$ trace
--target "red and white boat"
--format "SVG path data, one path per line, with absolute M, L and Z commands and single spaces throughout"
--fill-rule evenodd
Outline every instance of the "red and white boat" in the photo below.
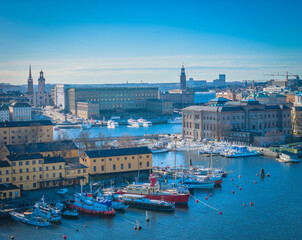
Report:
M 75 196 L 74 200 L 69 200 L 69 207 L 73 209 L 77 209 L 78 212 L 82 212 L 90 214 L 97 215 L 111 216 L 115 215 L 115 210 L 111 207 L 112 201 L 107 200 L 105 201 L 96 201 L 91 193 L 76 193 Z
M 145 198 L 155 200 L 162 200 L 167 202 L 171 202 L 177 204 L 188 204 L 188 202 L 190 195 L 189 190 L 169 189 L 162 190 L 157 182 L 157 180 L 153 173 L 151 174 L 149 179 L 151 183 L 139 183 L 141 184 L 134 183 L 121 190 L 117 191 L 118 194 L 138 194 L 145 197 Z

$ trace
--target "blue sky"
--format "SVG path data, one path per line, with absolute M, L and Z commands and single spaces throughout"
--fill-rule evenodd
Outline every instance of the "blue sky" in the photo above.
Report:
M 301 17 L 302 1 L 259 0 L 195 1 L 73 1 L 62 0 L 58 1 L 8 1 L 2 0 L 0 4 L 0 82 L 25 84 L 28 73 L 28 63 L 32 64 L 34 78 L 38 79 L 38 72 L 43 69 L 48 83 L 99 83 L 144 82 L 178 82 L 181 64 L 185 63 L 187 76 L 211 81 L 218 77 L 218 73 L 226 73 L 228 81 L 249 79 L 262 80 L 270 78 L 262 74 L 290 72 L 302 76 L 302 25 Z

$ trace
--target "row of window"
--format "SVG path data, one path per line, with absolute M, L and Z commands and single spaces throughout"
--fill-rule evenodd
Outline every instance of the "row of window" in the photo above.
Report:
M 112 170 L 116 170 L 116 164 L 113 164 L 112 166 Z M 94 166 L 93 169 L 94 172 L 98 171 L 97 170 L 97 166 Z M 121 164 L 120 167 L 122 171 L 124 168 L 124 164 Z M 149 161 L 147 161 L 146 164 L 147 168 L 148 167 L 150 166 Z M 128 163 L 128 169 L 131 169 L 131 163 Z M 101 171 L 104 171 L 105 169 L 103 165 L 101 167 Z M 139 165 L 140 168 L 142 168 L 142 162 L 140 162 Z
M 124 160 L 127 160 L 128 158 L 129 157 L 124 157 Z M 118 160 L 120 160 L 120 157 L 115 158 Z M 109 158 L 109 161 L 112 161 L 112 158 Z M 101 159 L 101 160 L 103 163 L 105 159 Z M 133 156 L 130 158 L 135 159 L 135 157 Z M 140 160 L 142 157 L 143 156 L 139 156 Z M 93 162 L 96 162 L 96 159 L 94 159 Z M 149 158 L 149 155 L 145 156 L 148 158 Z
M 24 133 L 30 132 L 29 130 L 28 132 L 26 128 L 24 131 Z M 39 129 L 39 132 L 43 132 L 43 129 Z M 16 132 L 21 133 L 23 132 L 20 130 L 19 130 L 17 131 Z M 15 132 L 15 130 L 12 130 L 11 133 L 15 133 Z M 7 134 L 7 131 L 3 131 L 4 134 Z M 34 130 L 33 128 L 31 132 L 35 132 L 35 128 Z M 47 132 L 49 132 L 49 129 L 47 129 Z

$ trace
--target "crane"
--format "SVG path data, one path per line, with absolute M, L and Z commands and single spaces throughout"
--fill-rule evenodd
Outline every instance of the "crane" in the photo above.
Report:
M 297 78 L 299 76 L 297 75 L 289 74 L 287 70 L 286 74 L 264 74 L 264 76 L 286 76 L 286 85 L 288 88 L 288 78 L 289 76 L 293 76 Z

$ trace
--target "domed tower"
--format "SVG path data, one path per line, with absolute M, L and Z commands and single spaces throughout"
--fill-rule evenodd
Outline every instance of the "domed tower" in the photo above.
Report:
M 184 65 L 182 65 L 180 77 L 180 89 L 182 90 L 186 90 L 187 86 L 186 88 L 186 77 Z

